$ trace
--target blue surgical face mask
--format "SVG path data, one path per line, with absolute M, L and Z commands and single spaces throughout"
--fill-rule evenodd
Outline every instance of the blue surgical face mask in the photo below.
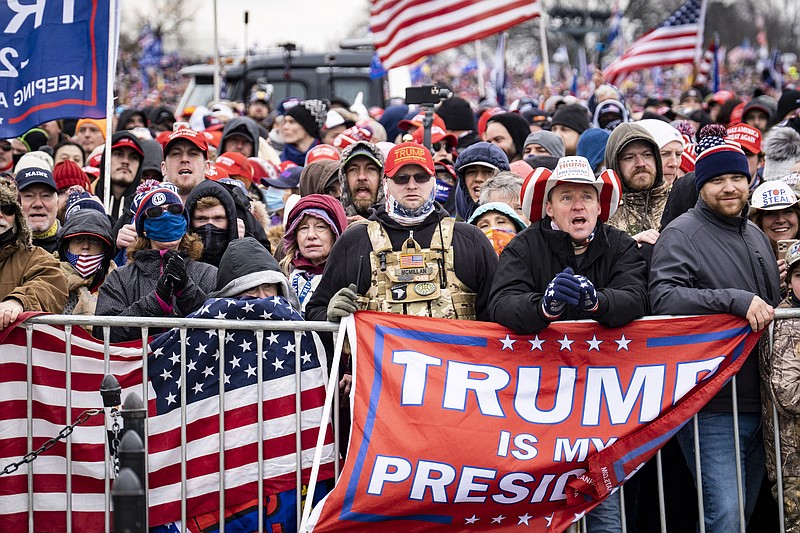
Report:
M 272 187 L 268 187 L 266 191 L 266 195 L 267 211 L 270 213 L 274 212 L 285 207 L 285 204 L 283 199 L 284 197 L 285 190 Z
M 157 218 L 147 218 L 144 222 L 144 236 L 149 239 L 158 242 L 172 242 L 180 240 L 186 232 L 187 228 L 187 222 L 185 217 L 181 214 L 176 214 L 165 212 Z

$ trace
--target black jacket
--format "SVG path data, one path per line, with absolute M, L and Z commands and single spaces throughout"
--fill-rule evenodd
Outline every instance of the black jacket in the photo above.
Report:
M 357 285 L 357 294 L 366 294 L 371 281 L 371 271 L 369 258 L 372 248 L 365 224 L 358 224 L 347 229 L 335 243 L 328 258 L 322 278 L 306 308 L 306 320 L 327 320 L 327 305 L 336 292 L 352 283 Z M 476 293 L 476 311 L 478 320 L 488 321 L 488 306 L 489 292 L 495 273 L 497 262 L 496 255 L 484 234 L 473 225 L 456 222 L 452 239 L 455 273 L 459 280 Z M 409 236 L 409 229 L 413 230 L 413 237 L 422 248 L 429 247 L 433 236 L 439 225 L 439 221 L 450 215 L 437 204 L 436 210 L 417 227 L 409 228 L 400 225 L 389 217 L 382 206 L 370 216 L 370 220 L 379 220 L 385 229 L 395 250 L 400 250 L 402 245 Z
M 699 197 L 699 193 L 695 185 L 694 172 L 689 172 L 675 181 L 672 185 L 660 222 L 660 231 L 663 231 L 668 224 L 690 209 L 695 206 Z
M 654 314 L 668 314 L 672 315 L 728 313 L 744 317 L 755 294 L 771 305 L 776 307 L 780 301 L 779 275 L 771 246 L 766 236 L 747 217 L 747 207 L 739 217 L 724 217 L 713 211 L 700 199 L 694 207 L 676 219 L 665 228 L 656 243 L 653 254 L 649 291 Z M 757 353 L 747 359 L 737 374 L 739 409 L 743 412 L 760 412 L 760 396 Z M 727 384 L 703 409 L 718 412 L 732 412 L 731 385 Z
M 607 327 L 618 327 L 646 314 L 648 310 L 646 266 L 634 240 L 625 232 L 598 222 L 595 236 L 584 253 L 579 267 L 568 233 L 551 229 L 550 217 L 546 217 L 521 232 L 511 241 L 501 254 L 489 304 L 491 319 L 520 333 L 536 333 L 546 328 L 550 322 L 544 318 L 541 305 L 544 290 L 556 275 L 568 267 L 589 279 L 597 290 L 599 306 L 595 313 L 587 313 L 568 307 L 562 316 L 562 320 L 593 319 Z
M 140 158 L 140 163 L 132 183 L 128 185 L 119 199 L 110 194 L 111 208 L 108 213 L 113 225 L 119 217 L 128 212 L 130 203 L 141 180 L 142 166 L 142 158 Z M 95 189 L 94 194 L 104 201 L 105 173 L 105 152 L 100 160 L 100 175 L 95 184 Z M 137 137 L 127 130 L 123 130 L 113 134 L 112 139 L 112 145 L 121 139 L 126 138 L 131 139 L 141 150 L 141 144 Z

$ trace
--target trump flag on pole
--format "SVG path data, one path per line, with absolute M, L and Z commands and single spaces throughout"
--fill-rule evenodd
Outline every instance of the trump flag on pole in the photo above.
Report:
M 615 490 L 649 458 L 736 373 L 759 339 L 744 319 L 728 315 L 644 319 L 622 328 L 606 329 L 591 321 L 556 322 L 535 336 L 518 335 L 495 324 L 464 322 L 366 312 L 355 314 L 356 345 L 352 428 L 346 462 L 335 488 L 312 513 L 305 530 L 315 532 L 400 532 L 489 530 L 563 531 Z
M 0 24 L 3 28 L 3 44 L 0 50 L 0 138 L 10 138 L 20 135 L 32 127 L 47 121 L 69 117 L 89 117 L 100 118 L 105 116 L 109 37 L 109 2 L 98 0 L 66 0 L 62 2 L 49 2 L 39 1 L 34 3 L 4 2 L 0 8 Z

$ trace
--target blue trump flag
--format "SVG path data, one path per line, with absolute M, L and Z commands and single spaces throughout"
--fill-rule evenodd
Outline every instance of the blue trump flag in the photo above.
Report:
M 109 2 L 105 0 L 65 0 L 61 2 L 41 1 L 29 4 L 3 2 L 0 6 L 0 26 L 3 32 L 3 39 L 0 51 L 0 138 L 8 138 L 20 135 L 32 127 L 47 121 L 71 117 L 86 117 L 101 118 L 105 116 L 108 66 L 109 26 Z

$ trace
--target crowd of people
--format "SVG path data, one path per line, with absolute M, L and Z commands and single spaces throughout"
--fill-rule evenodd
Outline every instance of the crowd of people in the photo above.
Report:
M 493 321 L 522 334 L 536 334 L 558 320 L 589 319 L 614 328 L 646 315 L 732 313 L 746 319 L 754 331 L 764 331 L 773 319 L 775 307 L 800 307 L 800 91 L 787 86 L 777 99 L 765 94 L 710 93 L 703 87 L 689 87 L 676 102 L 656 95 L 632 110 L 616 87 L 602 83 L 586 102 L 570 96 L 528 97 L 506 108 L 453 96 L 429 110 L 396 102 L 384 108 L 352 108 L 344 99 L 272 101 L 267 93 L 254 90 L 240 115 L 232 102 L 214 102 L 177 117 L 170 108 L 128 109 L 115 116 L 109 154 L 105 152 L 106 120 L 89 118 L 46 123 L 0 145 L 0 329 L 9 326 L 26 310 L 79 315 L 185 318 L 213 298 L 283 298 L 307 320 L 338 321 L 359 309 L 459 320 Z M 738 527 L 739 514 L 734 467 L 733 414 L 737 408 L 746 519 L 750 517 L 769 464 L 769 481 L 783 467 L 788 531 L 800 531 L 800 474 L 797 470 L 796 327 L 783 321 L 776 332 L 775 356 L 752 354 L 739 372 L 735 409 L 730 383 L 698 414 L 706 531 L 730 531 Z M 617 492 L 587 516 L 590 531 L 620 531 L 620 498 Z M 694 431 L 687 425 L 675 438 L 696 484 Z M 94 328 L 93 335 L 116 342 L 138 339 L 141 331 L 133 319 L 130 327 Z M 783 448 L 777 458 L 761 421 L 772 421 L 772 404 L 780 412 Z M 423 145 L 426 117 L 430 120 L 430 148 Z M 347 368 L 341 388 L 350 390 Z

